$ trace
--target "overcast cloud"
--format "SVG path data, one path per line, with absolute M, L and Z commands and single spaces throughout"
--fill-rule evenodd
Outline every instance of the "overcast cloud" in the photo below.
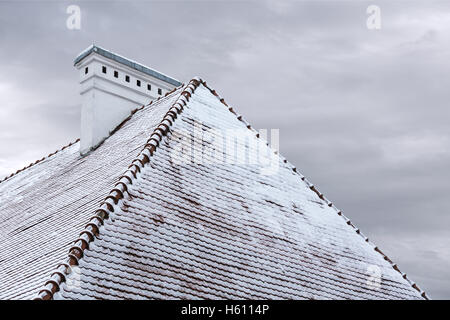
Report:
M 281 152 L 330 199 L 413 280 L 433 298 L 450 298 L 450 109 L 448 103 L 450 99 L 450 5 L 445 1 L 184 1 L 161 2 L 151 1 L 70 1 L 0 1 L 0 178 L 79 138 L 80 98 L 78 92 L 78 76 L 72 61 L 81 50 L 94 43 L 155 68 L 184 82 L 198 75 L 208 82 L 256 128 L 280 128 Z M 76 3 L 80 6 L 82 15 L 81 30 L 67 30 L 67 5 Z M 368 30 L 366 9 L 370 3 L 381 7 L 381 30 Z

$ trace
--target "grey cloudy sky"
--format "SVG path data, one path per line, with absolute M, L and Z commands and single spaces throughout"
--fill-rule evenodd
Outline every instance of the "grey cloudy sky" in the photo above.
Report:
M 280 151 L 330 199 L 375 243 L 433 298 L 450 298 L 450 110 L 448 103 L 450 96 L 450 4 L 445 1 L 278 1 L 0 1 L 0 178 L 79 138 L 80 98 L 78 92 L 78 75 L 73 66 L 73 60 L 80 51 L 94 43 L 155 68 L 182 81 L 187 81 L 198 74 L 209 83 L 256 128 L 280 128 Z M 66 9 L 69 4 L 78 4 L 81 9 L 81 30 L 68 30 Z M 381 30 L 368 30 L 366 9 L 370 3 L 381 7 Z

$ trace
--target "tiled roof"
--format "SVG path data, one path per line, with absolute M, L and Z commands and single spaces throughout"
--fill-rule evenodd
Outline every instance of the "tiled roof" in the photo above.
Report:
M 413 283 L 338 210 L 283 157 L 276 158 L 278 170 L 269 174 L 262 172 L 259 163 L 243 164 L 216 162 L 179 162 L 173 156 L 185 134 L 195 132 L 195 125 L 201 124 L 201 132 L 209 132 L 209 139 L 220 138 L 220 133 L 229 130 L 245 130 L 248 134 L 237 137 L 238 149 L 247 150 L 250 158 L 257 154 L 265 160 L 273 159 L 275 153 L 249 124 L 200 79 L 193 79 L 190 83 L 157 102 L 137 112 L 97 149 L 84 158 L 79 157 L 76 144 L 0 183 L 0 230 L 2 234 L 0 257 L 1 276 L 8 279 L 0 284 L 0 298 L 29 298 L 36 292 L 39 299 L 224 299 L 421 299 L 427 296 Z M 214 150 L 213 143 L 194 134 L 193 148 L 203 154 Z M 220 155 L 229 156 L 232 150 L 224 149 Z

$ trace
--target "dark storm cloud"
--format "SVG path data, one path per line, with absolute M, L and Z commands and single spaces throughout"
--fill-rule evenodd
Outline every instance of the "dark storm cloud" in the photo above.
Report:
M 414 280 L 434 298 L 450 298 L 450 223 L 449 206 L 450 174 L 449 79 L 450 72 L 448 35 L 450 28 L 449 6 L 445 1 L 435 2 L 404 1 L 376 2 L 381 7 L 382 27 L 378 32 L 366 29 L 366 7 L 372 3 L 360 1 L 190 1 L 156 2 L 150 1 L 78 2 L 82 13 L 81 31 L 71 31 L 66 28 L 66 7 L 73 2 L 55 1 L 37 2 L 0 2 L 0 177 L 79 137 L 79 115 L 78 76 L 73 67 L 73 59 L 82 49 L 94 43 L 146 64 L 183 81 L 199 74 L 257 128 L 280 128 L 281 152 L 376 243 Z

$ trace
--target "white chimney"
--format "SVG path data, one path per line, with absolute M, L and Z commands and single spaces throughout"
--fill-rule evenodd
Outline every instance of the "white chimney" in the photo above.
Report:
M 77 56 L 74 62 L 75 67 L 79 70 L 81 89 L 80 93 L 82 97 L 81 122 L 80 153 L 83 155 L 94 149 L 106 139 L 110 134 L 125 118 L 129 116 L 131 111 L 142 105 L 146 104 L 176 87 L 182 84 L 178 81 L 145 66 L 94 45 L 92 45 Z

